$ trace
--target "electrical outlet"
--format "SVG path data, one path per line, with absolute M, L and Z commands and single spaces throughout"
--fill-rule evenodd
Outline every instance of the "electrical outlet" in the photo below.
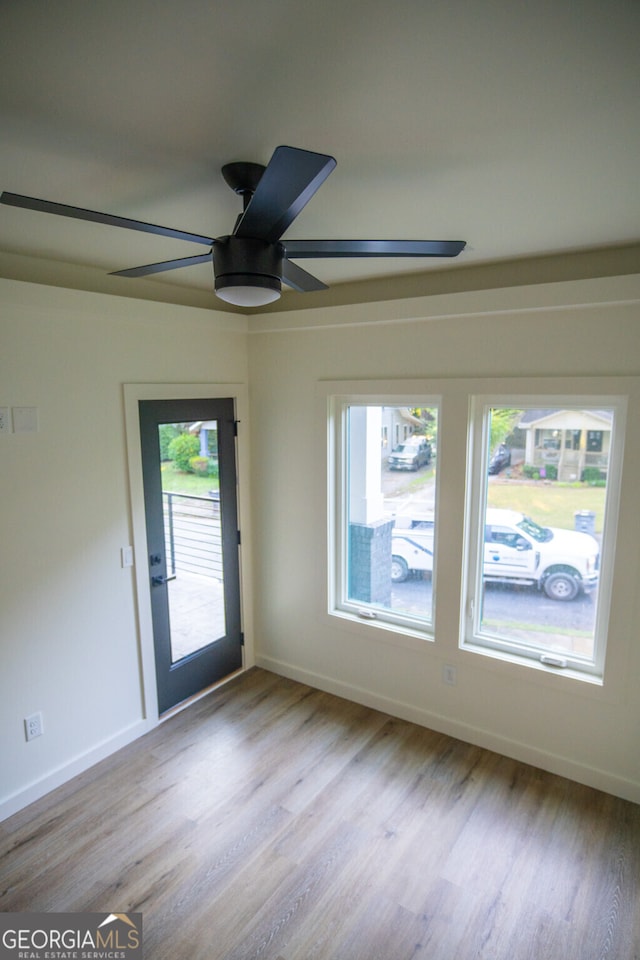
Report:
M 11 433 L 11 422 L 10 407 L 0 407 L 0 433 Z
M 26 741 L 29 741 L 35 739 L 43 734 L 43 721 L 41 712 L 37 712 L 24 719 Z
M 442 672 L 442 678 L 444 683 L 448 685 L 456 685 L 457 681 L 457 672 L 456 667 L 449 665 L 444 665 Z

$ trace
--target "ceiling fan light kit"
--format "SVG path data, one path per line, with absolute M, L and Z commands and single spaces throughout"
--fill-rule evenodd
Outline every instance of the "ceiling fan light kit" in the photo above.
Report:
M 213 259 L 216 295 L 225 302 L 244 307 L 255 307 L 265 305 L 278 299 L 281 294 L 282 263 L 284 252 L 281 243 L 271 243 L 257 239 L 228 236 L 216 239 L 213 243 Z
M 213 261 L 216 294 L 222 300 L 241 307 L 258 307 L 275 301 L 280 297 L 282 281 L 298 292 L 310 292 L 328 288 L 323 282 L 292 262 L 292 258 L 455 257 L 465 248 L 465 241 L 375 240 L 301 240 L 281 241 L 281 237 L 336 166 L 334 157 L 287 146 L 279 146 L 266 167 L 256 163 L 235 162 L 223 166 L 222 174 L 228 185 L 243 198 L 243 211 L 238 217 L 232 234 L 215 239 L 118 216 L 5 192 L 0 197 L 2 203 L 37 211 L 155 234 L 205 245 L 210 248 L 207 253 L 116 271 L 113 276 L 139 277 Z
M 281 297 L 281 281 L 277 278 L 251 274 L 239 275 L 230 274 L 216 279 L 215 288 L 216 295 L 224 301 L 234 305 L 248 308 L 261 306 L 274 302 Z

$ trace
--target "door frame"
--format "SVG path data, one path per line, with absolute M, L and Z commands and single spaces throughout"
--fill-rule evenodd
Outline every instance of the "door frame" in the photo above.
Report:
M 231 397 L 235 400 L 236 418 L 239 424 L 236 450 L 238 487 L 238 526 L 241 531 L 240 562 L 240 600 L 244 639 L 242 672 L 250 668 L 255 662 L 251 608 L 251 546 L 250 527 L 248 413 L 248 389 L 246 383 L 124 383 L 123 389 L 128 465 L 130 504 L 130 524 L 134 557 L 134 584 L 137 601 L 137 620 L 143 717 L 153 726 L 174 712 L 170 711 L 160 719 L 156 683 L 155 655 L 147 556 L 147 544 L 138 400 L 217 399 Z M 238 673 L 235 672 L 214 686 L 222 685 Z M 193 698 L 205 695 L 212 688 L 207 688 Z

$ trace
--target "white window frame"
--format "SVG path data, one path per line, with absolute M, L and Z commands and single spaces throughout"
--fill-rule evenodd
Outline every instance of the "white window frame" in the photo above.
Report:
M 379 393 L 331 395 L 328 400 L 328 497 L 329 504 L 328 553 L 328 610 L 329 614 L 382 631 L 389 631 L 399 637 L 413 638 L 422 641 L 433 641 L 435 628 L 437 584 L 438 523 L 435 524 L 431 616 L 429 620 L 376 605 L 350 599 L 348 595 L 348 546 L 349 512 L 348 439 L 347 418 L 349 407 L 424 407 L 437 408 L 439 430 L 442 407 L 441 396 L 424 392 L 424 383 L 421 390 L 398 394 L 384 391 Z M 439 481 L 436 469 L 434 519 L 438 516 Z
M 469 657 L 485 664 L 488 670 L 516 682 L 525 680 L 558 689 L 579 682 L 586 695 L 610 698 L 626 684 L 625 664 L 630 654 L 638 603 L 634 590 L 640 565 L 636 541 L 640 542 L 640 523 L 637 518 L 637 478 L 640 474 L 640 376 L 608 376 L 423 378 L 354 380 L 319 380 L 316 388 L 318 439 L 327 455 L 326 469 L 318 487 L 318 510 L 327 510 L 326 540 L 320 553 L 328 558 L 326 589 L 318 593 L 318 614 L 329 629 L 334 629 L 338 618 L 341 630 L 359 640 L 373 640 L 411 649 L 432 660 L 435 670 L 445 660 L 460 665 Z M 601 551 L 601 584 L 610 596 L 610 611 L 601 603 L 597 659 L 589 669 L 559 669 L 515 652 L 497 649 L 473 642 L 473 630 L 468 630 L 469 540 L 477 514 L 473 514 L 468 472 L 473 470 L 473 457 L 481 455 L 474 445 L 470 416 L 473 396 L 498 405 L 514 398 L 563 398 L 594 408 L 619 402 L 616 445 L 611 462 L 606 539 Z M 342 610 L 337 604 L 337 584 L 344 545 L 341 539 L 338 512 L 344 479 L 336 441 L 337 415 L 341 403 L 356 402 L 402 406 L 415 399 L 430 405 L 439 400 L 437 470 L 435 591 L 431 631 L 413 630 L 407 625 L 361 619 L 354 610 Z
M 561 670 L 563 674 L 599 682 L 604 674 L 622 477 L 624 440 L 626 430 L 627 398 L 621 395 L 554 393 L 542 391 L 536 394 L 496 393 L 476 394 L 470 397 L 469 434 L 467 460 L 467 497 L 465 513 L 465 558 L 463 580 L 460 645 L 462 649 L 517 662 L 527 662 L 531 665 Z M 611 409 L 615 414 L 609 455 L 605 504 L 605 524 L 600 554 L 600 574 L 597 612 L 594 630 L 594 650 L 592 658 L 565 654 L 555 657 L 557 664 L 540 661 L 545 652 L 542 648 L 496 637 L 482 631 L 480 620 L 482 605 L 480 601 L 484 556 L 484 516 L 488 485 L 487 469 L 489 446 L 489 410 L 496 407 L 539 408 Z

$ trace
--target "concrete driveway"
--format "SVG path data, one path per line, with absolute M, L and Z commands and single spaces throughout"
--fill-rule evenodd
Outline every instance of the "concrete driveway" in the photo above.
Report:
M 382 491 L 384 499 L 385 511 L 389 516 L 410 513 L 421 516 L 433 514 L 435 506 L 435 483 L 434 462 L 422 467 L 415 471 L 402 471 L 390 470 L 383 463 L 382 472 Z

